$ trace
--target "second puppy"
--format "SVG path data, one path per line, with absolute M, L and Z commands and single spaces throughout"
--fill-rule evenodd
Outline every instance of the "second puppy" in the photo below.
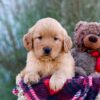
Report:
M 67 79 L 69 79 L 73 77 L 74 75 L 74 61 L 72 56 L 71 55 L 70 50 L 72 46 L 72 42 L 70 37 L 68 35 L 64 28 L 63 28 L 59 22 L 52 18 L 46 18 L 39 20 L 28 32 L 24 37 L 23 40 L 24 45 L 27 50 L 29 50 L 27 57 L 27 61 L 26 66 L 18 75 L 16 78 L 16 82 L 17 82 L 23 78 L 25 83 L 31 83 L 29 82 L 36 83 L 41 79 L 39 78 L 42 78 L 47 76 L 51 76 L 50 81 L 50 88 L 53 90 L 58 90 L 62 88 Z

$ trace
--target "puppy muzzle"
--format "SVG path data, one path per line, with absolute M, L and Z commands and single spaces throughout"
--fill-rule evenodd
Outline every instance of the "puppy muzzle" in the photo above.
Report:
M 45 47 L 43 48 L 44 54 L 45 55 L 50 55 L 52 49 L 49 47 Z

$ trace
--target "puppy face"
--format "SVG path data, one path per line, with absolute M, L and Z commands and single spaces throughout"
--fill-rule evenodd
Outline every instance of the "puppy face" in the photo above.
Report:
M 42 19 L 35 24 L 24 37 L 24 46 L 29 50 L 33 50 L 35 55 L 36 55 L 37 58 L 42 59 L 54 59 L 59 56 L 60 53 L 63 52 L 68 52 L 72 46 L 72 42 L 70 38 L 67 34 L 67 33 L 61 25 L 55 20 L 51 18 L 46 18 Z
M 39 30 L 36 30 L 39 32 L 34 33 L 34 52 L 36 56 L 36 57 L 41 58 L 39 57 L 46 58 L 53 58 L 53 59 L 58 56 L 61 51 L 63 44 L 63 36 L 57 32 L 56 33 L 56 29 L 54 33 L 53 30 L 48 30 L 43 28 Z

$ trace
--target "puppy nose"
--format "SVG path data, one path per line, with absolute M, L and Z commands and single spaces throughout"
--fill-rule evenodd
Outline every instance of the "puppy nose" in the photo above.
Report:
M 52 49 L 48 47 L 44 47 L 46 48 L 43 48 L 45 54 L 50 54 L 51 50 Z
M 89 39 L 90 42 L 96 43 L 97 41 L 97 37 L 93 36 L 90 36 Z

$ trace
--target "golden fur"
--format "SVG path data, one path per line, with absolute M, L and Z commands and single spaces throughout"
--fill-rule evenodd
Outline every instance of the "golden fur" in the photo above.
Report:
M 72 43 L 71 38 L 70 38 L 65 30 L 55 19 L 51 18 L 46 18 L 39 20 L 28 32 L 24 37 L 23 40 L 24 45 L 27 50 L 29 50 L 27 57 L 27 61 L 26 66 L 23 71 L 21 71 L 16 78 L 16 82 L 18 83 L 18 81 L 22 78 L 23 78 L 25 83 L 31 83 L 29 82 L 36 83 L 40 80 L 41 77 L 45 77 L 51 75 L 50 82 L 50 88 L 54 90 L 57 90 L 62 88 L 66 80 L 66 79 L 71 78 L 74 76 L 74 61 L 72 56 L 71 55 L 70 50 L 72 46 Z M 46 55 L 44 55 L 43 50 L 44 47 L 48 47 L 52 49 L 51 52 L 48 56 Z

